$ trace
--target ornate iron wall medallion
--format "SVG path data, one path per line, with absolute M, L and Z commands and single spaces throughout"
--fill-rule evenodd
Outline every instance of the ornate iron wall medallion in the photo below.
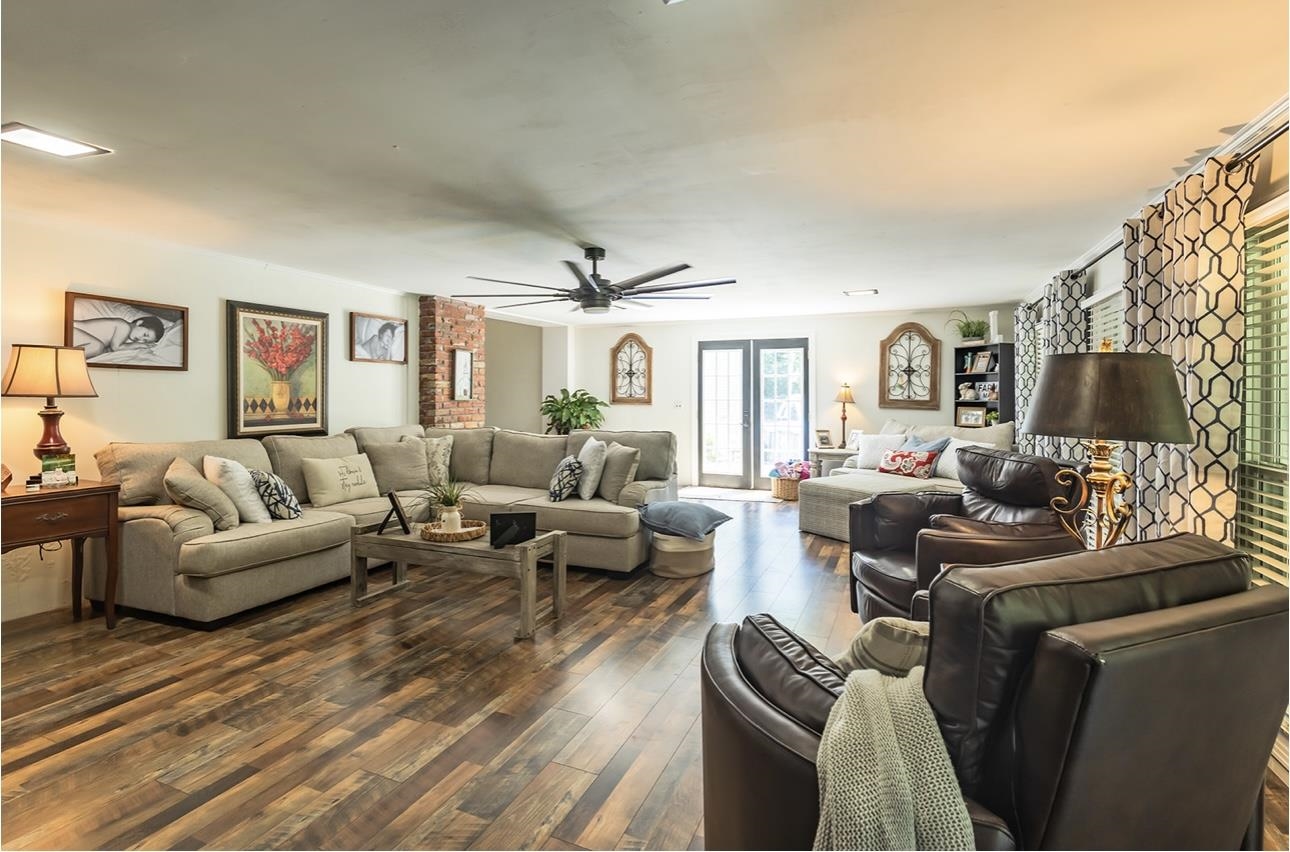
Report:
M 879 408 L 939 409 L 940 357 L 940 341 L 919 323 L 910 322 L 898 326 L 880 345 Z

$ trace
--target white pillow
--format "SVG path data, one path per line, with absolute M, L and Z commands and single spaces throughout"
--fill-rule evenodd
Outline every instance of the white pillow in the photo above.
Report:
M 886 435 L 898 434 L 903 435 L 907 433 L 911 427 L 889 418 L 880 429 L 879 434 Z
M 899 449 L 905 440 L 905 434 L 860 435 L 856 458 L 856 467 L 860 469 L 876 470 L 882 460 L 885 451 Z
M 235 506 L 242 523 L 271 523 L 273 519 L 268 509 L 260 497 L 248 469 L 238 461 L 212 456 L 204 456 L 203 461 L 203 472 L 206 479 L 220 488 Z
M 844 449 L 858 449 L 858 443 L 860 436 L 864 435 L 863 430 L 851 430 L 849 434 Z
M 319 459 L 301 459 L 302 471 L 306 482 L 310 503 L 317 508 L 358 499 L 381 496 L 367 454 L 359 454 L 341 458 Z
M 959 479 L 957 450 L 966 447 L 991 447 L 991 445 L 954 438 L 950 438 L 949 442 L 943 451 L 939 455 L 933 476 L 940 478 Z
M 593 438 L 589 438 L 578 453 L 577 460 L 582 464 L 582 471 L 576 489 L 579 498 L 585 500 L 593 499 L 596 495 L 604 469 L 607 450 L 607 443 Z

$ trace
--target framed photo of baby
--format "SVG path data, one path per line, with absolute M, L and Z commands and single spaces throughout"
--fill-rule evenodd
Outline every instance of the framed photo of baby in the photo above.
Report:
M 65 295 L 65 345 L 85 349 L 87 366 L 137 369 L 186 371 L 188 367 L 188 311 L 186 307 L 68 291 Z
M 407 364 L 407 333 L 408 321 L 402 318 L 355 312 L 350 312 L 350 333 L 349 360 L 363 362 Z

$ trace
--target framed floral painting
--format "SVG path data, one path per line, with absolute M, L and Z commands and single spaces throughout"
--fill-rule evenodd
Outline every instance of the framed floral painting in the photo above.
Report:
M 257 437 L 273 434 L 325 435 L 327 431 L 327 358 L 328 314 L 262 305 L 229 300 L 227 304 L 229 437 Z

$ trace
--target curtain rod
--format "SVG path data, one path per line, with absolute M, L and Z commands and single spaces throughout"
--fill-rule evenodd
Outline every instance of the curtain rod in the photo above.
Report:
M 1290 128 L 1290 122 L 1285 122 L 1254 145 L 1248 150 L 1234 156 L 1230 162 L 1229 166 L 1242 162 L 1256 155 L 1282 135 L 1285 135 Z M 1123 247 L 1124 243 L 1120 240 L 1112 244 L 1083 266 L 1076 272 L 1085 272 L 1116 250 Z

